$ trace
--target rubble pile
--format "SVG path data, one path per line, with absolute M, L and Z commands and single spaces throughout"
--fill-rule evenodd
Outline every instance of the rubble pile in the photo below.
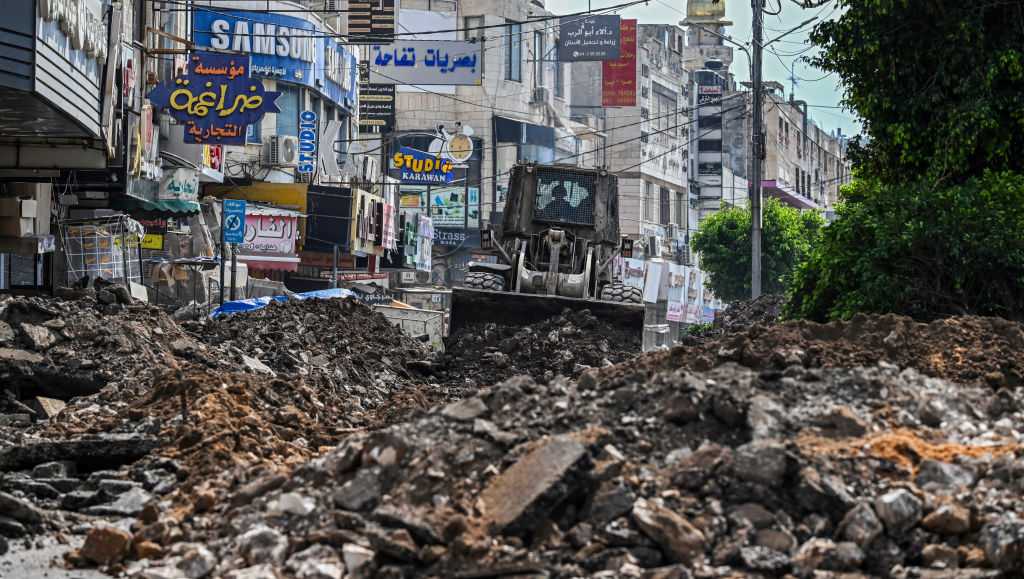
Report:
M 426 346 L 412 339 L 378 313 L 352 299 L 311 300 L 275 302 L 257 311 L 233 315 L 223 319 L 182 323 L 200 345 L 192 355 L 201 359 L 214 370 L 230 372 L 241 369 L 291 382 L 302 382 L 325 405 L 332 407 L 332 418 L 340 426 L 368 426 L 368 412 L 387 406 L 394 396 L 423 381 L 420 375 L 407 369 L 407 365 L 430 357 Z
M 784 370 L 758 372 L 729 363 L 707 372 L 675 369 L 648 372 L 635 364 L 584 372 L 576 382 L 560 377 L 545 383 L 519 376 L 409 422 L 348 437 L 337 448 L 287 473 L 263 470 L 236 474 L 234 489 L 194 493 L 189 509 L 164 510 L 151 522 L 137 521 L 133 541 L 153 541 L 165 556 L 129 564 L 129 573 L 138 577 L 171 577 L 202 559 L 211 577 L 645 577 L 810 576 L 817 572 L 843 572 L 902 577 L 987 577 L 1024 568 L 1024 450 L 1020 428 L 1024 423 L 1024 390 L 1007 388 L 995 399 L 987 385 L 963 386 L 883 362 L 863 369 L 811 368 L 795 363 Z
M 902 367 L 912 367 L 928 375 L 967 384 L 985 383 L 995 387 L 1024 385 L 1024 324 L 999 318 L 962 316 L 922 323 L 903 316 L 891 315 L 864 316 L 858 315 L 847 321 L 822 324 L 804 321 L 797 321 L 768 326 L 757 325 L 710 340 L 691 340 L 667 352 L 645 358 L 645 367 L 652 369 L 684 367 L 699 370 L 707 370 L 725 362 L 733 361 L 754 369 L 782 369 L 789 365 L 800 364 L 809 367 L 851 367 L 874 364 L 881 359 Z
M 719 334 L 742 331 L 756 324 L 767 325 L 775 324 L 779 321 L 786 296 L 775 294 L 765 294 L 755 299 L 733 302 L 725 309 L 718 312 L 713 325 L 715 333 Z
M 114 286 L 99 292 L 100 300 L 93 298 L 67 300 L 9 296 L 0 298 L 0 413 L 3 419 L 0 428 L 21 427 L 57 416 L 71 398 L 92 396 L 106 388 L 108 393 L 91 399 L 90 403 L 94 408 L 116 390 L 118 397 L 131 397 L 161 368 L 173 363 L 175 349 L 189 342 L 185 333 L 159 309 L 133 303 L 122 287 Z M 6 436 L 0 436 L 0 450 L 18 436 L 11 430 L 5 430 Z
M 561 314 L 540 323 L 523 326 L 503 325 L 492 323 L 470 325 L 453 332 L 447 343 L 447 350 L 441 365 L 449 382 L 464 381 L 471 389 L 496 383 L 512 376 L 524 374 L 547 380 L 559 375 L 574 377 L 590 367 L 602 367 L 627 360 L 637 355 L 641 348 L 639 329 L 628 331 L 599 319 L 588 310 L 575 311 L 566 308 Z

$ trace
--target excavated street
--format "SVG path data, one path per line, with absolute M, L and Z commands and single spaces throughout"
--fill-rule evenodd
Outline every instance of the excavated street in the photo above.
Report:
M 1024 565 L 1024 433 L 1024 327 L 994 318 L 962 317 L 922 324 L 896 316 L 858 317 L 844 324 L 772 323 L 778 309 L 766 302 L 734 308 L 720 328 L 666 352 L 639 356 L 639 338 L 582 311 L 522 327 L 485 324 L 459 329 L 443 355 L 434 355 L 366 307 L 348 300 L 290 302 L 220 320 L 177 323 L 156 308 L 130 303 L 101 304 L 89 297 L 69 301 L 6 297 L 0 303 L 0 553 L 0 577 L 93 577 L 103 573 L 143 578 L 312 579 L 427 577 L 641 577 L 645 578 L 818 576 L 969 577 L 1015 576 Z

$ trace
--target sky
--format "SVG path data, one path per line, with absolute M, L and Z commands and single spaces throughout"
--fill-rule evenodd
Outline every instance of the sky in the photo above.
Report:
M 781 82 L 786 88 L 787 96 L 791 90 L 790 65 L 796 60 L 794 71 L 797 78 L 796 98 L 809 102 L 811 115 L 824 130 L 839 128 L 846 134 L 860 133 L 860 125 L 851 111 L 837 108 L 842 96 L 842 88 L 836 75 L 826 76 L 824 72 L 802 61 L 802 57 L 813 55 L 816 50 L 809 43 L 809 32 L 820 19 L 835 18 L 840 14 L 835 0 L 820 8 L 803 9 L 791 0 L 767 0 L 770 11 L 776 11 L 781 1 L 782 12 L 778 16 L 765 14 L 763 38 L 767 41 L 781 35 L 813 16 L 819 19 L 788 35 L 766 48 L 763 58 L 764 79 Z M 649 0 L 648 4 L 627 8 L 620 13 L 625 18 L 636 18 L 641 23 L 678 24 L 685 16 L 686 0 Z M 751 38 L 752 10 L 750 0 L 724 0 L 726 4 L 726 17 L 735 24 L 726 30 L 733 40 L 748 45 Z M 622 4 L 625 0 L 551 0 L 546 0 L 546 7 L 557 14 L 570 13 Z M 731 70 L 741 82 L 749 79 L 749 64 L 745 54 L 736 48 Z M 778 55 L 768 50 L 773 49 Z

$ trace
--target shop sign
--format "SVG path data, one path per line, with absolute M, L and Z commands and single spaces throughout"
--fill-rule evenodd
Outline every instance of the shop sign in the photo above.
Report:
M 199 179 L 198 174 L 194 169 L 178 168 L 171 171 L 165 172 L 160 184 L 158 195 L 158 199 L 165 200 L 175 200 L 194 201 L 198 199 L 199 185 Z
M 223 156 L 223 147 L 220 145 L 203 145 L 203 165 L 215 171 L 222 172 Z
M 684 315 L 683 311 L 684 307 L 684 294 L 686 278 L 684 265 L 676 264 L 668 264 L 668 306 L 666 320 L 673 322 L 682 322 Z
M 336 278 L 339 281 L 346 282 L 371 281 L 386 280 L 389 276 L 385 273 L 351 272 L 339 272 Z M 319 275 L 323 278 L 328 279 L 332 279 L 332 271 L 324 271 Z
M 609 107 L 623 107 L 636 105 L 637 84 L 636 79 L 637 20 L 633 19 L 621 20 L 620 37 L 621 50 L 618 59 L 602 61 L 602 106 Z
M 359 122 L 360 132 L 386 134 L 394 130 L 396 114 L 395 103 L 395 84 L 382 84 L 360 83 L 359 88 Z
M 403 184 L 448 184 L 454 180 L 454 162 L 439 155 L 434 155 L 411 147 L 403 146 L 399 151 L 393 155 L 390 161 L 390 168 L 400 171 L 400 179 Z
M 245 229 L 244 240 L 238 247 L 240 253 L 249 255 L 270 254 L 278 254 L 293 255 L 295 251 L 295 244 L 297 237 L 297 217 L 292 216 L 266 215 L 247 213 L 245 221 Z
M 58 23 L 60 30 L 67 38 L 73 50 L 84 52 L 88 57 L 101 63 L 106 60 L 108 52 L 108 37 L 106 21 L 101 17 L 103 6 L 98 0 L 38 0 L 38 15 L 46 23 Z
M 469 41 L 439 40 L 405 40 L 387 44 L 370 44 L 369 79 L 370 83 L 401 85 L 460 85 L 477 86 L 481 84 L 481 72 L 478 64 L 482 58 L 481 43 Z
M 197 52 L 191 55 L 187 74 L 171 82 L 159 85 L 149 93 L 148 97 L 156 106 L 168 109 L 172 117 L 185 124 L 185 142 L 200 144 L 215 142 L 221 144 L 243 144 L 247 126 L 257 122 L 268 112 L 280 112 L 274 101 L 280 93 L 265 90 L 261 82 L 249 79 L 249 58 L 233 55 Z
M 348 6 L 348 40 L 354 44 L 369 42 L 376 42 L 385 43 L 393 41 L 395 30 L 395 24 L 396 0 L 365 0 L 357 2 L 350 2 Z
M 600 61 L 614 60 L 620 57 L 620 17 L 616 15 L 576 16 L 563 16 L 559 23 L 559 37 L 558 58 L 559 62 Z
M 145 232 L 140 245 L 141 249 L 160 250 L 164 250 L 164 241 L 167 228 L 167 221 L 164 219 L 136 219 L 144 228 Z
M 352 51 L 338 43 L 329 32 L 310 20 L 268 12 L 197 8 L 194 12 L 194 43 L 199 47 L 233 52 L 251 60 L 251 75 L 305 85 L 323 94 L 333 101 L 351 109 L 356 104 L 356 56 Z
M 300 116 L 299 134 L 298 138 L 299 142 L 299 155 L 297 167 L 297 172 L 303 174 L 310 174 L 314 172 L 316 167 L 317 153 L 317 114 L 313 111 L 306 110 L 302 112 Z
M 479 230 L 473 229 L 447 228 L 435 227 L 433 230 L 434 235 L 433 240 L 434 245 L 442 246 L 468 248 L 479 248 L 480 244 Z

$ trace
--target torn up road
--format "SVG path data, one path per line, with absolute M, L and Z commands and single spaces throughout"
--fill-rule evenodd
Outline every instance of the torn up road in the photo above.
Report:
M 302 302 L 266 310 L 265 317 L 169 326 L 166 362 L 107 382 L 98 392 L 65 401 L 68 405 L 47 420 L 31 415 L 28 426 L 4 426 L 8 466 L 0 483 L 0 534 L 21 545 L 32 537 L 71 535 L 83 543 L 59 564 L 143 578 L 641 577 L 827 576 L 974 577 L 1011 576 L 1024 565 L 1024 448 L 1024 393 L 1017 382 L 1023 332 L 1018 324 L 982 318 L 956 318 L 923 326 L 894 316 L 865 318 L 844 324 L 755 326 L 654 355 L 596 363 L 534 365 L 530 356 L 549 355 L 549 346 L 504 350 L 519 334 L 492 327 L 469 342 L 505 353 L 514 367 L 529 373 L 486 385 L 486 367 L 465 353 L 434 360 L 368 309 L 350 302 Z M 559 327 L 557 347 L 584 361 L 601 349 L 585 318 L 563 317 L 519 331 L 540 337 Z M 132 440 L 139 453 L 96 465 L 80 457 L 93 439 Z M 9 347 L 45 357 L 67 337 L 41 351 L 30 346 L 31 336 L 17 329 Z M 397 349 L 403 353 L 372 363 L 369 355 Z M 471 382 L 451 378 L 464 362 Z

